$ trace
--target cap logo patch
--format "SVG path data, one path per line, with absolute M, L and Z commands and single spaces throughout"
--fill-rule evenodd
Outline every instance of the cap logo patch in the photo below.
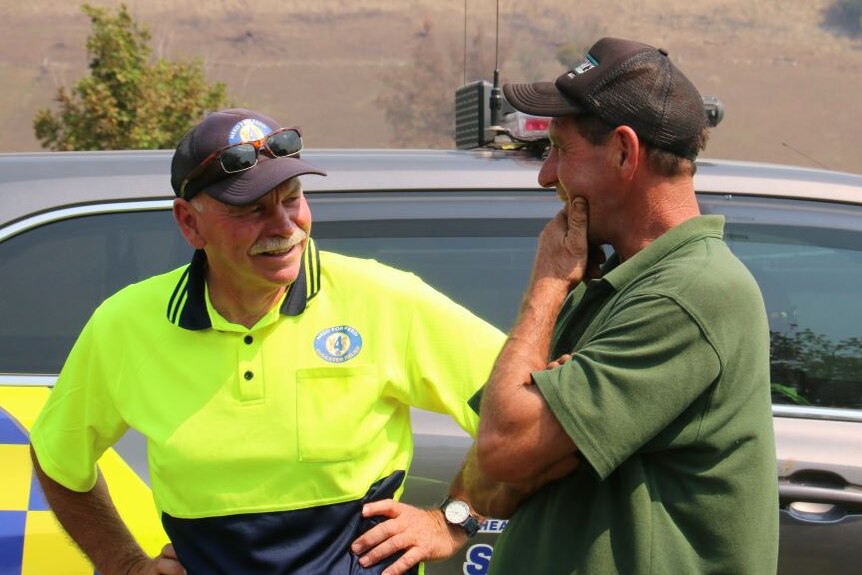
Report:
M 569 73 L 569 77 L 572 78 L 576 75 L 580 75 L 598 66 L 598 62 L 590 55 L 586 54 L 583 62 L 576 67 Z
M 231 145 L 244 142 L 260 140 L 272 132 L 273 130 L 263 122 L 255 119 L 244 119 L 233 126 L 228 135 L 228 143 Z
M 314 349 L 317 355 L 324 360 L 331 363 L 343 363 L 350 360 L 360 353 L 362 346 L 362 339 L 358 331 L 348 325 L 329 327 L 319 332 L 314 339 Z

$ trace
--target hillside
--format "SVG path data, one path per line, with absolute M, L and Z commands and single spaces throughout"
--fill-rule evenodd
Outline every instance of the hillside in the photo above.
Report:
M 862 124 L 858 93 L 862 92 L 862 41 L 840 31 L 829 9 L 833 0 L 709 0 L 697 3 L 673 0 L 582 2 L 544 0 L 522 3 L 500 0 L 499 59 L 503 82 L 551 78 L 563 71 L 554 56 L 557 45 L 573 41 L 587 45 L 602 35 L 629 37 L 667 48 L 674 60 L 706 95 L 718 95 L 726 105 L 725 121 L 713 134 L 706 156 L 829 167 L 862 173 L 862 158 L 856 138 Z M 378 0 L 300 0 L 293 2 L 222 0 L 194 3 L 171 0 L 127 1 L 133 16 L 150 27 L 154 52 L 173 58 L 202 58 L 210 79 L 226 82 L 231 99 L 303 127 L 309 147 L 391 147 L 396 142 L 379 100 L 392 89 L 393 73 L 409 78 L 430 61 L 443 58 L 447 74 L 426 87 L 446 99 L 464 79 L 463 67 L 486 69 L 490 80 L 494 61 L 495 0 L 415 0 L 410 3 Z M 30 122 L 37 108 L 50 105 L 58 85 L 71 86 L 86 70 L 85 40 L 90 26 L 76 2 L 0 0 L 3 33 L 0 37 L 0 113 L 0 151 L 39 150 Z M 430 141 L 417 133 L 412 141 L 418 147 Z M 424 62 L 413 59 L 421 42 Z M 120 2 L 93 0 L 92 4 L 114 6 Z

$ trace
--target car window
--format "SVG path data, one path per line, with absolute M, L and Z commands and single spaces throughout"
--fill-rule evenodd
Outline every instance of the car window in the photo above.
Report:
M 0 318 L 0 373 L 57 374 L 77 336 L 94 309 L 108 296 L 128 284 L 188 263 L 192 252 L 177 230 L 169 212 L 161 210 L 90 215 L 54 222 L 29 230 L 0 243 Z M 529 273 L 537 236 L 545 222 L 539 219 L 454 220 L 388 220 L 355 222 L 315 221 L 313 234 L 321 248 L 359 257 L 368 257 L 414 273 L 478 315 L 506 331 L 511 326 Z
M 0 373 L 57 374 L 79 332 L 94 309 L 107 297 L 124 286 L 148 276 L 175 268 L 189 261 L 192 251 L 179 233 L 169 211 L 151 211 L 106 213 L 79 217 L 53 222 L 23 232 L 0 243 L 0 283 Z
M 415 273 L 429 284 L 503 331 L 511 328 L 529 276 L 536 246 L 536 239 L 546 221 L 536 219 L 496 219 L 490 220 L 462 219 L 458 220 L 385 220 L 350 223 L 338 222 L 315 223 L 313 235 L 322 249 L 349 255 L 371 258 L 388 265 Z
M 726 241 L 755 277 L 764 296 L 770 325 L 773 403 L 862 409 L 862 302 L 857 295 L 862 281 L 862 210 L 854 206 L 784 200 L 730 199 L 705 200 L 703 209 L 727 215 Z
M 727 216 L 726 240 L 757 280 L 764 295 L 770 323 L 773 397 L 774 403 L 862 409 L 862 304 L 856 295 L 862 282 L 862 208 L 830 203 L 702 195 L 703 213 L 718 213 Z M 57 374 L 79 331 L 95 307 L 107 296 L 129 283 L 186 264 L 192 254 L 166 210 L 89 215 L 47 224 L 0 242 L 0 373 Z M 504 331 L 510 329 L 529 275 L 538 235 L 546 220 L 537 218 L 391 219 L 340 221 L 316 219 L 313 234 L 322 249 L 363 257 L 408 270 Z

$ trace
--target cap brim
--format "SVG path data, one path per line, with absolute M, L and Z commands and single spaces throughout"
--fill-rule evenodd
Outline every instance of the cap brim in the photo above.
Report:
M 577 105 L 565 97 L 552 82 L 539 82 L 540 83 L 504 84 L 503 90 L 505 98 L 515 109 L 528 114 L 539 116 L 547 116 L 551 117 L 573 115 L 583 113 L 586 109 Z
M 294 177 L 307 174 L 327 175 L 325 172 L 300 159 L 290 157 L 272 158 L 261 155 L 257 164 L 252 168 L 228 177 L 201 190 L 216 199 L 227 204 L 236 205 L 244 205 L 254 202 L 280 184 Z

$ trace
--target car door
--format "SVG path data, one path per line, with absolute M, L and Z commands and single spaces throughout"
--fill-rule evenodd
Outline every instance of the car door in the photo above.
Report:
M 103 299 L 127 283 L 186 263 L 192 252 L 177 231 L 169 210 L 169 201 L 93 205 L 59 208 L 0 228 L 0 471 L 0 575 L 93 575 L 93 569 L 56 522 L 33 475 L 29 451 L 29 431 L 48 396 L 56 376 L 87 318 Z M 125 441 L 106 452 L 98 463 L 109 484 L 116 507 L 144 549 L 156 555 L 167 540 L 163 530 L 146 479 L 146 453 L 141 441 Z
M 780 498 L 780 549 L 779 572 L 783 575 L 822 573 L 847 575 L 858 572 L 862 557 L 862 465 L 862 241 L 862 206 L 789 198 L 763 198 L 723 195 L 701 197 L 703 212 L 726 215 L 726 241 L 754 275 L 763 293 L 769 318 L 771 342 L 771 376 Z

